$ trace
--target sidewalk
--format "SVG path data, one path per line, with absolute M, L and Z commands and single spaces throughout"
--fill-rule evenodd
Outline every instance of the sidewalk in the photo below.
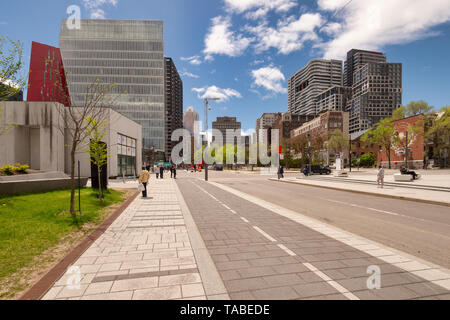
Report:
M 408 185 L 405 183 L 397 183 L 394 185 L 385 185 L 384 188 L 379 188 L 376 183 L 372 184 L 368 182 L 376 182 L 375 175 L 353 175 L 347 177 L 337 177 L 329 176 L 325 177 L 317 176 L 304 177 L 302 174 L 295 177 L 289 177 L 279 180 L 275 178 L 270 178 L 270 180 L 305 185 L 355 192 L 403 199 L 438 204 L 450 206 L 450 193 L 445 191 L 429 190 L 412 188 L 408 186 L 429 186 L 429 175 L 417 181 L 412 182 Z M 433 186 L 443 187 L 447 187 L 448 182 L 444 178 L 437 176 L 437 179 L 433 179 Z M 393 176 L 385 176 L 385 183 L 389 182 L 393 183 Z M 352 179 L 366 181 L 367 183 L 352 181 Z
M 86 300 L 127 300 L 208 299 L 215 298 L 204 290 L 212 285 L 219 289 L 215 293 L 226 293 L 224 289 L 220 290 L 222 283 L 219 277 L 214 277 L 214 269 L 205 273 L 205 259 L 203 254 L 199 262 L 195 253 L 201 245 L 196 244 L 193 250 L 192 240 L 198 238 L 197 230 L 188 224 L 190 213 L 183 208 L 184 202 L 174 180 L 167 178 L 163 180 L 151 179 L 147 199 L 138 196 L 122 214 L 67 271 L 51 288 L 42 299 L 49 300 L 81 299 Z M 137 187 L 137 182 L 127 182 L 127 187 Z M 219 298 L 227 299 L 227 295 Z

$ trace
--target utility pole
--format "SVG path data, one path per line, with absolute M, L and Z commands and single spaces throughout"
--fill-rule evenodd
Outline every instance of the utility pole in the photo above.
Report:
M 204 99 L 205 105 L 205 124 L 206 142 L 206 146 L 205 150 L 208 155 L 209 149 L 208 128 L 208 110 L 212 109 L 209 106 L 208 101 L 215 100 L 221 100 L 218 98 L 206 98 Z M 205 156 L 203 156 L 204 167 L 205 171 L 205 181 L 208 181 L 208 164 L 205 160 Z
M 407 170 L 408 168 L 408 130 L 406 130 L 405 145 L 405 164 Z

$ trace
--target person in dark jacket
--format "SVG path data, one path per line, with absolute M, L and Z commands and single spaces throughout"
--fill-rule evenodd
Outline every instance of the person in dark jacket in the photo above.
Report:
M 403 165 L 400 170 L 401 174 L 408 174 L 412 175 L 414 181 L 415 180 L 417 179 L 417 173 L 414 172 L 416 171 L 411 171 L 407 170 Z
M 172 174 L 173 172 L 173 178 L 176 179 L 176 166 L 174 163 L 171 169 Z
M 163 179 L 164 169 L 163 165 L 162 164 L 159 168 L 160 174 L 160 179 Z
M 279 166 L 278 173 L 278 179 L 283 178 L 284 178 L 284 171 L 283 166 Z

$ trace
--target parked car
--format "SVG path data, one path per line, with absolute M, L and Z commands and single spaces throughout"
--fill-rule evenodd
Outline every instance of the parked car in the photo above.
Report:
M 218 171 L 223 171 L 223 165 L 215 165 L 215 170 Z
M 327 174 L 325 175 L 331 174 L 331 170 L 328 166 L 318 165 L 311 165 L 311 169 L 309 170 L 309 174 L 318 174 L 322 175 L 323 174 Z M 305 167 L 310 166 L 308 165 L 304 165 L 302 168 L 302 172 L 305 172 Z

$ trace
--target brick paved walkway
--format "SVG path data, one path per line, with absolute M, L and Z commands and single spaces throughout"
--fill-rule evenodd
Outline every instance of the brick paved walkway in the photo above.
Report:
M 321 224 L 306 226 L 301 218 L 295 221 L 220 188 L 196 179 L 179 179 L 178 183 L 201 234 L 223 280 L 231 299 L 450 299 L 450 274 L 426 266 L 409 259 L 394 255 L 390 251 L 372 247 L 365 242 L 357 243 L 353 238 L 334 232 L 343 238 L 341 242 L 318 231 L 324 228 Z M 369 266 L 379 266 L 381 273 L 381 289 L 369 290 L 367 286 L 368 271 Z
M 68 270 L 54 285 L 42 299 L 149 299 L 153 300 L 162 299 L 207 299 L 202 279 L 194 254 L 177 193 L 177 187 L 174 181 L 170 179 L 160 180 L 151 179 L 150 183 L 149 198 L 145 199 L 139 196 L 106 231 Z

